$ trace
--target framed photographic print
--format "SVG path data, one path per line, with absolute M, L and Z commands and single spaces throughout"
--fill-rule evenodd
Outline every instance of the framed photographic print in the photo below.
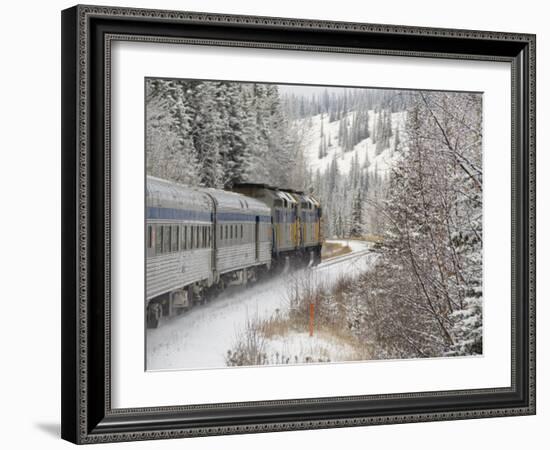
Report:
M 535 35 L 89 6 L 76 6 L 62 12 L 62 224 L 62 437 L 76 443 L 88 443 L 535 414 Z

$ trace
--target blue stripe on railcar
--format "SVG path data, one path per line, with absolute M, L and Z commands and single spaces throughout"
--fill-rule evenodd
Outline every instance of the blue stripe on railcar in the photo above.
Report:
M 275 210 L 275 222 L 278 223 L 286 223 L 295 222 L 296 220 L 296 212 L 293 210 Z
M 147 219 L 181 220 L 208 222 L 212 222 L 213 214 L 210 212 L 187 210 L 172 208 L 151 207 L 147 207 Z
M 147 209 L 147 219 L 180 220 L 198 221 L 207 222 L 213 222 L 213 213 L 209 212 L 188 210 L 173 208 L 149 207 Z M 256 215 L 240 213 L 230 213 L 220 212 L 216 214 L 217 220 L 221 222 L 226 221 L 255 221 Z M 271 223 L 271 216 L 259 216 L 259 221 Z
M 250 221 L 254 222 L 256 219 L 256 215 L 251 214 L 239 213 L 232 213 L 218 212 L 216 215 L 217 220 L 221 222 L 226 221 L 239 221 L 237 222 L 244 221 L 242 222 Z M 260 222 L 271 222 L 271 216 L 258 216 Z

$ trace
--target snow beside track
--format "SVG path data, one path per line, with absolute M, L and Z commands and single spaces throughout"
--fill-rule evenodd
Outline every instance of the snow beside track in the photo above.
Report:
M 351 361 L 360 359 L 354 347 L 343 340 L 338 338 L 331 334 L 315 331 L 313 336 L 310 336 L 308 332 L 290 332 L 288 335 L 271 338 L 266 341 L 264 353 L 269 354 L 269 364 L 273 365 L 278 364 L 295 364 L 332 362 L 341 361 Z
M 351 247 L 352 253 L 328 260 L 313 268 L 294 271 L 255 284 L 247 288 L 239 287 L 230 288 L 207 304 L 195 306 L 192 310 L 180 316 L 161 322 L 159 328 L 147 330 L 146 342 L 147 370 L 154 370 L 216 368 L 225 367 L 225 355 L 239 332 L 244 329 L 247 320 L 257 318 L 268 318 L 278 311 L 284 311 L 288 308 L 287 289 L 296 277 L 311 276 L 316 283 L 331 284 L 341 276 L 361 272 L 373 264 L 376 255 L 368 253 L 368 243 L 360 241 L 336 241 Z M 307 350 L 302 344 L 299 350 L 303 352 Z

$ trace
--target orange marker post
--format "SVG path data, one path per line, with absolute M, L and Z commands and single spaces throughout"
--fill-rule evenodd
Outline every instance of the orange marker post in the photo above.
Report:
M 315 305 L 312 303 L 310 303 L 310 307 L 309 310 L 310 314 L 309 329 L 309 334 L 311 338 L 313 336 L 314 324 L 314 313 Z

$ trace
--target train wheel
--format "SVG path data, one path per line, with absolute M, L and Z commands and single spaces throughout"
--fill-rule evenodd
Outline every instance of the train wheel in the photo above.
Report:
M 156 303 L 152 304 L 150 304 L 147 309 L 147 328 L 157 328 L 159 324 L 161 313 L 162 315 L 162 308 L 160 304 Z

